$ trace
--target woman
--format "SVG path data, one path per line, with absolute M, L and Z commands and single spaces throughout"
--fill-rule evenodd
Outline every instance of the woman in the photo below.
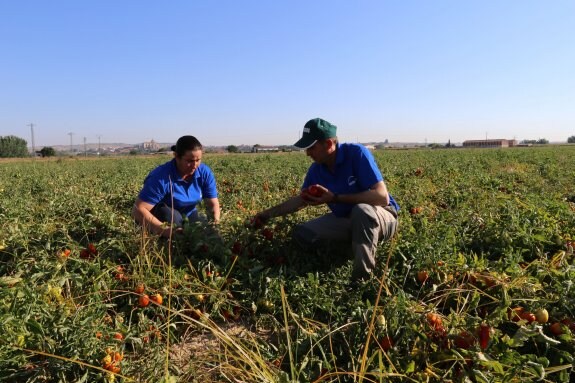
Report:
M 214 174 L 209 167 L 201 162 L 203 151 L 201 143 L 194 136 L 182 136 L 172 148 L 175 154 L 174 159 L 159 166 L 150 172 L 144 181 L 144 185 L 137 198 L 132 211 L 133 219 L 152 232 L 168 238 L 172 235 L 173 231 L 181 231 L 182 222 L 186 216 L 190 222 L 205 221 L 205 218 L 198 213 L 197 206 L 203 199 L 209 217 L 214 224 L 220 223 L 220 207 Z

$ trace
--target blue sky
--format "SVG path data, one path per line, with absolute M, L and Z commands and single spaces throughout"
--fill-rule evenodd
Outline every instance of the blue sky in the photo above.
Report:
M 2 0 L 0 4 L 0 136 L 17 135 L 31 142 L 30 122 L 34 124 L 36 146 L 69 144 L 71 131 L 74 144 L 99 142 L 137 143 L 153 139 L 160 142 L 174 142 L 180 135 L 193 134 L 205 145 L 253 144 L 274 145 L 295 143 L 306 121 L 319 116 L 337 125 L 339 137 L 342 141 L 460 142 L 466 139 L 500 138 L 565 140 L 575 132 L 575 0 L 515 0 L 313 1 L 209 1 L 53 0 Z

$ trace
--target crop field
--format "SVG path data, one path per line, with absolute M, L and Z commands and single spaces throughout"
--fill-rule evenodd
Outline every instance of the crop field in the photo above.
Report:
M 264 154 L 204 154 L 204 160 L 216 174 L 223 221 L 215 231 L 191 223 L 169 241 L 144 233 L 131 219 L 131 208 L 148 172 L 171 156 L 107 158 L 59 158 L 0 162 L 0 382 L 427 382 L 575 382 L 575 254 L 575 145 L 500 149 L 381 150 L 373 152 L 390 191 L 400 205 L 398 236 L 378 248 L 378 267 L 371 280 L 358 286 L 350 285 L 351 262 L 345 245 L 334 243 L 315 249 L 301 249 L 291 241 L 291 229 L 298 223 L 326 212 L 326 207 L 310 207 L 292 215 L 270 221 L 264 228 L 254 229 L 245 224 L 257 212 L 297 194 L 311 160 L 299 152 Z

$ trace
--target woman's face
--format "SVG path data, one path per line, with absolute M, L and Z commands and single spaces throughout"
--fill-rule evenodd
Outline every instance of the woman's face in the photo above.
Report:
M 184 155 L 180 157 L 176 156 L 175 158 L 177 166 L 178 171 L 183 179 L 190 177 L 200 165 L 203 152 L 199 149 L 197 150 L 192 150 L 186 151 Z

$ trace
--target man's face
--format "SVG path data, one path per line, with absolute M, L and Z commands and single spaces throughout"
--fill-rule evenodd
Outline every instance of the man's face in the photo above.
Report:
M 306 155 L 313 159 L 316 163 L 326 163 L 326 161 L 330 152 L 329 150 L 330 146 L 330 143 L 327 139 L 318 141 L 312 146 L 306 149 Z
M 177 168 L 181 176 L 185 179 L 191 176 L 199 166 L 201 162 L 202 156 L 202 150 L 191 150 L 186 152 L 183 156 L 179 157 L 177 156 L 175 157 L 177 165 Z

